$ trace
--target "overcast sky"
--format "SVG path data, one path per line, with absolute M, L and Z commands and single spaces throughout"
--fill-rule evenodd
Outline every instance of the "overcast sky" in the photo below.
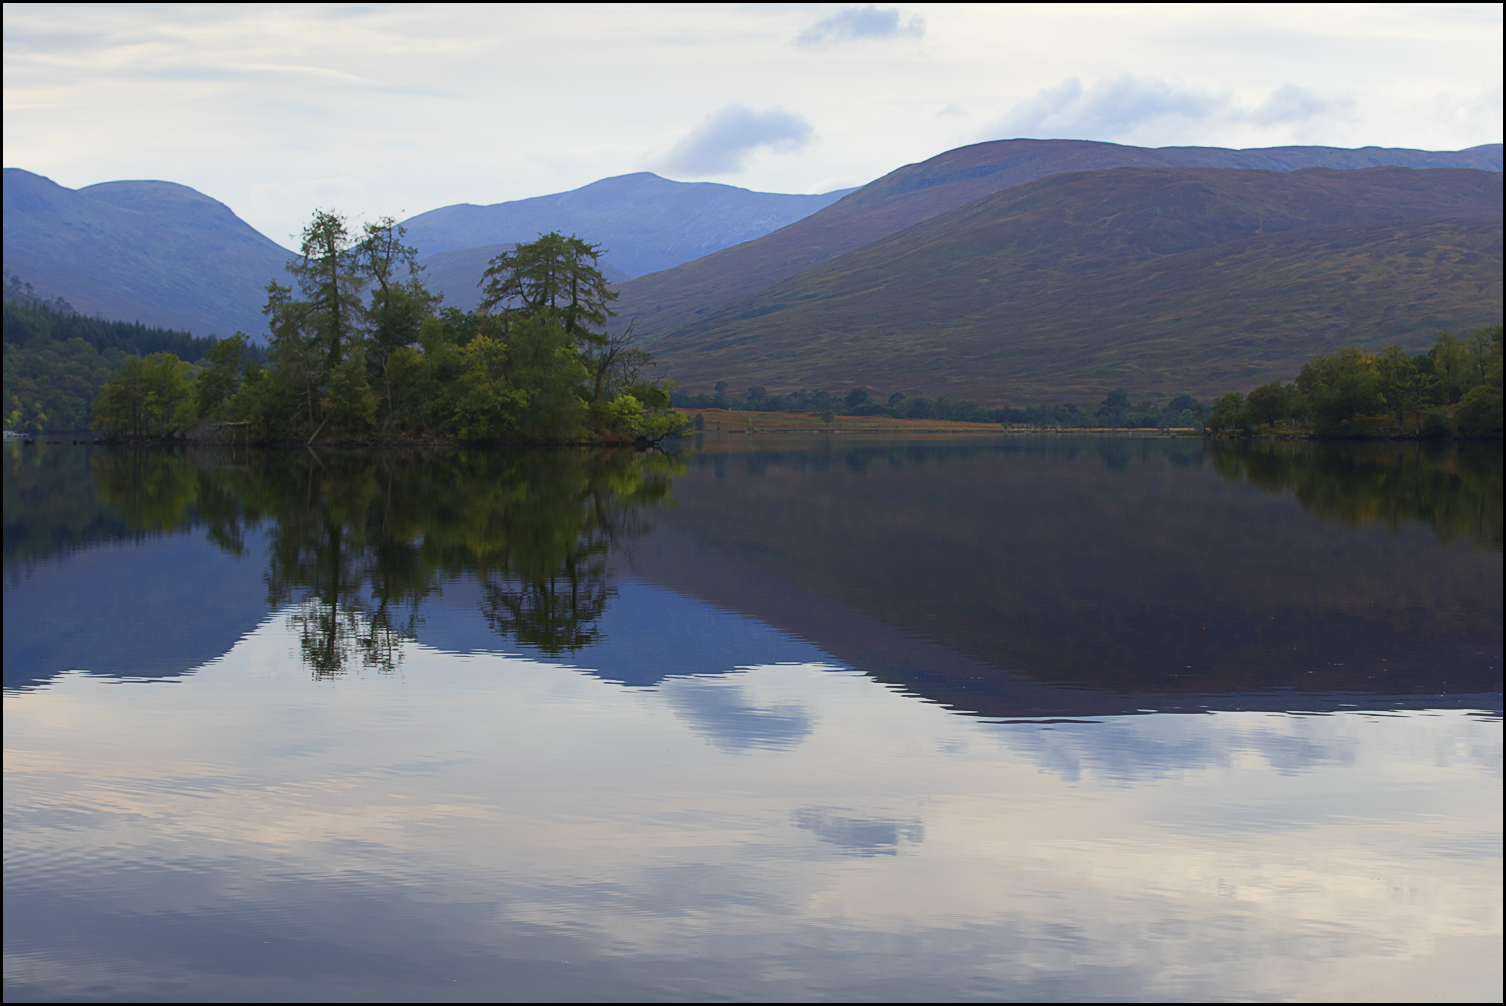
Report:
M 1502 5 L 1349 5 L 579 5 L 53 5 L 6 3 L 4 7 L 4 165 L 35 171 L 71 188 L 128 177 L 179 181 L 221 200 L 271 238 L 289 245 L 316 205 L 361 218 L 415 213 L 456 202 L 490 203 L 570 189 L 603 177 L 642 170 L 769 191 L 816 192 L 862 184 L 901 165 L 971 142 L 1017 136 L 1098 139 L 1142 145 L 1270 146 L 1289 143 L 1455 149 L 1502 140 Z

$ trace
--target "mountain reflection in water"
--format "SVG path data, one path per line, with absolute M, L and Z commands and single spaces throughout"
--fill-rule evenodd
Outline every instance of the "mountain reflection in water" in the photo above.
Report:
M 48 655 L 48 642 L 6 635 L 6 683 L 21 683 L 74 667 L 110 670 L 111 627 L 144 617 L 121 611 L 89 628 L 110 605 L 88 595 L 140 596 L 191 625 L 213 624 L 220 615 L 216 591 L 197 589 L 170 602 L 101 574 L 57 586 L 70 600 L 51 597 L 32 571 L 90 537 L 172 536 L 193 530 L 226 558 L 257 556 L 265 598 L 228 631 L 238 638 L 267 611 L 292 605 L 306 666 L 323 677 L 355 665 L 390 667 L 397 640 L 422 638 L 427 608 L 464 596 L 490 627 L 489 645 L 558 657 L 611 646 L 599 627 L 625 576 L 730 609 L 807 640 L 844 663 L 962 710 L 1016 716 L 1124 711 L 1111 694 L 1159 707 L 1204 706 L 1185 697 L 1281 692 L 1436 696 L 1500 691 L 1502 457 L 1494 445 L 1216 444 L 1162 440 L 1047 438 L 920 444 L 845 442 L 829 437 L 705 443 L 679 456 L 592 451 L 474 452 L 57 452 L 26 456 L 13 446 L 6 486 L 7 600 L 49 612 L 48 639 L 75 639 L 100 651 Z M 126 659 L 125 673 L 142 674 L 150 659 Z
M 1006 437 L 902 443 L 838 436 L 706 436 L 676 455 L 622 451 L 126 451 L 8 444 L 5 460 L 6 999 L 1000 999 L 1367 998 L 1387 994 L 1499 995 L 1502 462 L 1498 445 L 1213 444 L 1168 440 Z

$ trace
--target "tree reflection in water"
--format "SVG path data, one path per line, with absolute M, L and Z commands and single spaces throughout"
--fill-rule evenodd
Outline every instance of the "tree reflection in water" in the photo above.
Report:
M 1428 443 L 1399 441 L 1391 444 L 1340 441 L 1287 443 L 1211 441 L 1209 448 L 1213 468 L 1228 480 L 1244 480 L 1276 495 L 1292 489 L 1305 511 L 1352 527 L 1377 522 L 1395 531 L 1414 521 L 1430 525 L 1440 543 L 1462 539 L 1474 546 L 1500 549 L 1503 541 L 1502 510 L 1502 470 L 1499 443 Z
M 648 531 L 646 514 L 665 500 L 682 463 L 663 453 L 583 449 L 514 452 L 278 451 L 176 453 L 140 451 L 101 453 L 94 458 L 94 483 L 105 501 L 116 506 L 135 530 L 166 531 L 200 522 L 219 546 L 241 555 L 248 528 L 266 527 L 269 541 L 268 600 L 276 606 L 291 605 L 304 659 L 316 677 L 334 677 L 358 666 L 390 671 L 401 657 L 400 641 L 414 639 L 422 604 L 458 576 L 474 577 L 482 587 L 482 613 L 501 636 L 552 654 L 574 651 L 598 639 L 596 624 L 613 593 L 606 568 L 611 549 Z

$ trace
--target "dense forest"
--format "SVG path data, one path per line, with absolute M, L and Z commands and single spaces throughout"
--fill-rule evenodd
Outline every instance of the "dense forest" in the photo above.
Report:
M 248 338 L 240 332 L 207 348 L 199 374 L 171 351 L 130 358 L 98 397 L 93 427 L 113 438 L 161 437 L 197 423 L 201 431 L 229 429 L 250 442 L 387 441 L 439 436 L 468 441 L 559 443 L 658 441 L 688 422 L 671 408 L 669 389 L 647 374 L 653 358 L 633 344 L 631 332 L 612 335 L 605 331 L 615 297 L 597 266 L 602 248 L 554 232 L 495 257 L 485 272 L 483 303 L 471 313 L 440 306 L 440 297 L 428 291 L 402 228 L 386 217 L 352 235 L 343 217 L 319 211 L 303 233 L 300 257 L 288 264 L 299 289 L 269 282 L 267 366 L 248 356 Z
M 47 302 L 34 295 L 18 276 L 10 276 L 3 309 L 3 390 L 6 428 L 31 431 L 88 429 L 97 392 L 125 363 L 129 355 L 168 352 L 189 363 L 202 359 L 215 341 L 188 333 L 82 316 L 60 298 Z

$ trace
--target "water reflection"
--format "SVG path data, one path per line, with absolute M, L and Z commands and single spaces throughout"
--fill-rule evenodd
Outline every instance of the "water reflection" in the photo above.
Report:
M 658 690 L 671 707 L 700 733 L 725 751 L 735 752 L 761 748 L 787 748 L 795 746 L 811 733 L 812 723 L 809 713 L 799 703 L 786 703 L 766 708 L 752 704 L 743 693 L 739 682 L 698 676 L 666 680 Z
M 1374 522 L 1397 532 L 1413 521 L 1430 526 L 1441 543 L 1463 540 L 1475 547 L 1501 549 L 1503 541 L 1501 448 L 1499 444 L 1421 442 L 1386 444 L 1256 442 L 1215 442 L 1209 446 L 1214 469 L 1227 479 L 1245 481 L 1278 495 L 1292 490 L 1307 512 L 1356 527 Z
M 641 515 L 666 497 L 677 464 L 661 454 L 588 451 L 489 453 L 254 452 L 239 459 L 220 452 L 100 451 L 91 458 L 94 489 L 133 532 L 162 533 L 202 525 L 207 539 L 228 553 L 245 554 L 247 535 L 261 529 L 266 533 L 267 568 L 264 577 L 269 607 L 291 606 L 304 661 L 317 677 L 337 676 L 353 665 L 391 670 L 400 654 L 399 641 L 414 638 L 424 603 L 440 594 L 444 582 L 467 576 L 481 585 L 481 611 L 500 637 L 554 654 L 580 649 L 597 638 L 594 626 L 612 594 L 605 567 L 610 552 L 648 529 Z
M 1499 459 L 1292 446 L 1247 449 L 1122 439 L 883 444 L 749 438 L 677 459 L 621 453 L 11 452 L 6 484 L 6 999 L 91 999 L 984 1000 L 1481 998 L 1500 994 L 1500 886 L 1500 521 L 1455 519 L 1500 507 Z
M 709 441 L 676 486 L 677 505 L 632 567 L 643 575 L 795 632 L 881 679 L 960 708 L 1003 717 L 1202 707 L 1191 695 L 1242 696 L 1243 708 L 1311 708 L 1313 693 L 1405 696 L 1497 693 L 1501 674 L 1501 455 L 1486 445 L 1454 445 L 1431 454 L 1387 444 L 1267 444 L 1249 447 L 1149 439 L 1026 438 L 929 445 L 770 438 L 721 447 Z M 1084 692 L 1125 696 L 1123 703 L 1072 700 Z M 1057 689 L 1050 696 L 1023 686 L 1030 681 Z
M 602 675 L 650 686 L 671 675 L 717 673 L 744 663 L 688 610 L 660 620 L 665 595 L 648 596 L 644 583 L 712 604 L 813 643 L 818 654 L 954 707 L 996 716 L 1083 715 L 1148 708 L 1204 708 L 1203 695 L 1236 696 L 1238 708 L 1337 708 L 1300 695 L 1472 696 L 1500 690 L 1501 456 L 1487 445 L 1225 444 L 1143 439 L 1018 438 L 918 444 L 765 437 L 703 442 L 685 457 L 625 452 L 47 451 L 10 447 L 6 480 L 6 602 L 22 628 L 6 635 L 8 683 L 78 667 L 178 674 L 214 653 L 176 664 L 110 651 L 122 625 L 177 618 L 156 644 L 195 634 L 233 641 L 274 610 L 292 606 L 302 659 L 319 678 L 356 668 L 395 669 L 403 642 L 424 636 L 444 647 L 512 650 L 587 661 Z M 175 539 L 177 576 L 104 567 L 100 550 L 71 558 L 76 582 L 46 562 L 103 533 L 144 543 L 197 535 L 214 554 L 258 567 L 264 594 L 250 613 L 242 575 Z M 604 634 L 604 616 L 625 603 L 636 628 Z M 482 619 L 462 630 L 449 610 L 461 602 Z
M 349 675 L 331 684 L 284 663 L 285 625 L 274 620 L 177 688 L 119 686 L 76 674 L 7 700 L 7 998 L 192 999 L 217 992 L 250 1000 L 363 998 L 722 999 L 1046 1000 L 1368 999 L 1381 991 L 1477 998 L 1499 983 L 1500 721 L 1461 713 L 1307 716 L 1266 713 L 1125 717 L 1103 723 L 999 724 L 956 715 L 819 664 L 751 667 L 726 679 L 742 710 L 802 709 L 809 730 L 797 744 L 723 745 L 682 714 L 672 691 L 621 688 L 564 667 L 499 655 L 460 657 L 404 642 L 403 675 Z

